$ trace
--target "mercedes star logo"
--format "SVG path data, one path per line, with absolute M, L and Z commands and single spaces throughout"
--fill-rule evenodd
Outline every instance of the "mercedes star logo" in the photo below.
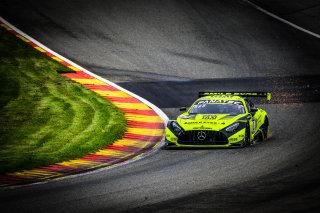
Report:
M 206 134 L 205 131 L 199 131 L 197 135 L 198 139 L 202 141 L 206 138 Z

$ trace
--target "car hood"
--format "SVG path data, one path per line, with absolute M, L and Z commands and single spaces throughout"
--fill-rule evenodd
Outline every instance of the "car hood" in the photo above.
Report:
M 224 114 L 181 114 L 177 119 L 178 124 L 186 131 L 195 130 L 210 130 L 219 131 L 223 129 L 245 116 L 245 114 L 234 115 Z

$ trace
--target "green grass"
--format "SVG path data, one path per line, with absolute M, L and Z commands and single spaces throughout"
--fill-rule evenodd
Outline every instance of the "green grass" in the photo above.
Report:
M 107 100 L 93 92 L 86 89 L 80 85 L 58 74 L 57 71 L 68 69 L 7 32 L 0 27 L 0 174 L 43 166 L 76 158 L 94 152 L 120 138 L 125 133 L 126 123 L 123 113 Z

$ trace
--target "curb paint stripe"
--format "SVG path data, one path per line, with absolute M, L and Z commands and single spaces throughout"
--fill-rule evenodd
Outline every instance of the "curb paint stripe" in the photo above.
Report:
M 121 97 L 131 97 L 130 95 L 122 91 L 116 91 L 100 90 L 92 90 L 94 91 L 100 95 L 102 96 Z
M 84 79 L 93 79 L 93 77 L 91 77 L 91 76 L 87 74 L 82 72 L 77 72 L 79 73 L 66 73 L 61 75 L 71 78 Z
M 60 74 L 81 84 L 88 89 L 93 91 L 109 100 L 121 110 L 125 113 L 125 117 L 127 121 L 127 130 L 122 139 L 117 140 L 112 144 L 94 153 L 91 153 L 77 159 L 67 161 L 29 170 L 14 172 L 0 175 L 0 187 L 13 187 L 21 185 L 45 182 L 49 180 L 61 179 L 67 176 L 71 176 L 101 168 L 111 168 L 143 157 L 159 149 L 163 144 L 165 124 L 164 123 L 168 121 L 168 117 L 158 108 L 146 100 L 129 91 L 124 89 L 117 85 L 90 72 L 56 53 L 27 35 L 0 17 L 0 25 L 12 34 L 24 41 L 37 50 L 43 53 L 76 72 Z
M 149 110 L 150 108 L 146 105 L 142 103 L 128 103 L 118 102 L 114 102 L 112 103 L 118 107 L 118 108 L 123 109 L 127 109 L 142 110 Z
M 109 99 L 113 101 L 111 102 L 127 103 L 143 104 L 144 103 L 139 100 L 135 98 L 131 97 L 123 97 L 107 96 L 103 96 L 107 99 Z M 154 110 L 149 107 L 150 108 L 146 110 L 152 111 Z
M 161 129 L 155 129 L 139 128 L 134 128 L 131 127 L 127 128 L 127 133 L 130 133 L 139 135 L 143 135 L 150 136 L 148 135 L 157 136 L 163 136 L 163 131 L 162 127 Z
M 128 103 L 141 103 L 141 101 L 140 101 L 135 98 L 127 98 L 117 97 L 113 97 L 103 96 L 113 102 L 117 102 Z
M 145 122 L 131 121 L 127 121 L 127 124 L 131 126 L 132 127 L 147 128 L 151 129 L 155 129 L 164 128 L 164 127 L 163 123 L 151 123 Z
M 141 110 L 137 111 L 137 110 L 126 109 L 122 109 L 124 112 L 130 114 L 134 116 L 134 115 L 149 116 L 156 116 L 157 114 L 152 110 Z
M 117 91 L 119 90 L 111 86 L 107 85 L 83 85 L 86 87 L 91 90 L 95 90 L 99 91 L 100 90 L 113 91 Z
M 162 121 L 158 116 L 150 115 L 143 115 L 127 113 L 128 114 L 125 114 L 126 119 L 129 121 L 134 121 L 150 123 L 161 123 Z

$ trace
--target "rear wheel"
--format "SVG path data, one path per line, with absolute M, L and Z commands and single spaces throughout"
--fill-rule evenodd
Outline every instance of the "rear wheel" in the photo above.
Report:
M 269 124 L 268 119 L 266 116 L 264 123 L 261 128 L 263 135 L 263 140 L 266 140 L 268 136 L 269 130 Z

